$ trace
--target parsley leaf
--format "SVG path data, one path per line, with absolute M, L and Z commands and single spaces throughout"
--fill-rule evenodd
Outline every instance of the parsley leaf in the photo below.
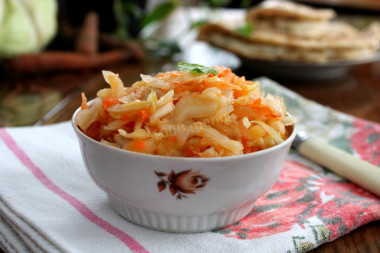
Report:
M 243 26 L 238 27 L 237 30 L 237 31 L 240 35 L 247 36 L 251 35 L 253 31 L 253 25 L 252 23 L 248 23 Z
M 210 21 L 206 20 L 208 19 L 202 19 L 191 23 L 190 27 L 190 31 L 191 29 L 195 29 L 199 28 Z
M 179 62 L 177 68 L 178 71 L 185 72 L 195 73 L 206 74 L 210 73 L 215 75 L 219 74 L 217 72 L 217 70 L 211 68 L 198 64 L 194 64 L 182 62 Z
M 173 11 L 174 11 L 177 6 L 177 3 L 174 1 L 166 1 L 159 4 L 149 13 L 143 18 L 142 23 L 142 27 L 144 28 L 148 25 L 157 21 L 160 21 L 167 17 Z

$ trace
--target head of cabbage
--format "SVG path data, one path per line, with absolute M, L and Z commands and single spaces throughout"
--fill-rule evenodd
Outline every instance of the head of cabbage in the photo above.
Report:
M 0 0 L 0 58 L 9 58 L 18 54 L 33 53 L 41 51 L 51 40 L 54 36 L 57 30 L 57 4 L 56 0 Z

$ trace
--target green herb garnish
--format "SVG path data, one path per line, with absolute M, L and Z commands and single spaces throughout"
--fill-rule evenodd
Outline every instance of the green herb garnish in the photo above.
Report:
M 190 30 L 194 29 L 198 29 L 199 28 L 210 21 L 206 20 L 208 19 L 202 19 L 191 23 L 190 28 Z
M 176 9 L 177 5 L 176 1 L 170 0 L 171 1 L 166 1 L 159 4 L 149 13 L 143 18 L 142 22 L 142 26 L 143 28 L 150 24 L 155 22 L 164 20 L 170 13 Z
M 210 6 L 219 7 L 225 6 L 231 3 L 233 1 L 231 0 L 209 0 L 209 3 L 212 5 Z
M 178 71 L 185 72 L 193 73 L 206 74 L 210 73 L 216 75 L 218 74 L 217 70 L 198 64 L 194 64 L 182 62 L 179 62 L 177 68 Z
M 236 30 L 240 35 L 247 36 L 251 35 L 253 31 L 253 25 L 252 23 L 248 23 L 242 26 L 239 26 Z

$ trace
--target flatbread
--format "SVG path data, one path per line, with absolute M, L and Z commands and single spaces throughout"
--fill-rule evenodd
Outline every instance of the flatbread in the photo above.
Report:
M 329 9 L 317 9 L 305 5 L 283 0 L 268 0 L 263 2 L 259 5 L 250 9 L 246 15 L 246 21 L 253 23 L 256 30 L 267 30 L 269 29 L 275 32 L 285 33 L 292 36 L 313 38 L 318 37 L 326 33 L 330 20 L 336 16 L 335 10 Z
M 285 0 L 267 0 L 247 12 L 246 16 L 235 20 L 226 20 L 216 23 L 203 25 L 199 32 L 198 39 L 206 41 L 213 45 L 234 53 L 244 58 L 255 59 L 275 60 L 321 62 L 364 59 L 373 56 L 379 48 L 380 36 L 380 24 L 375 24 L 362 32 L 347 23 L 330 20 L 337 15 L 332 9 L 318 9 Z M 240 34 L 238 28 L 248 23 L 253 23 L 253 33 L 247 36 Z
M 304 5 L 288 1 L 282 0 L 268 0 L 263 2 L 259 5 L 251 9 L 247 14 L 247 20 L 252 21 L 259 19 L 271 19 L 276 18 L 296 20 L 303 21 L 309 20 L 318 21 L 325 21 L 333 19 L 336 15 L 335 11 L 331 9 L 318 9 Z
M 319 37 L 326 33 L 326 31 L 328 28 L 328 22 L 310 21 L 302 21 L 302 22 L 294 20 L 271 19 L 265 19 L 263 20 L 258 20 L 253 23 L 255 30 L 270 30 L 274 32 L 287 34 L 293 36 L 309 38 L 315 37 Z
M 363 36 L 367 36 L 372 38 L 373 37 L 377 38 L 378 41 L 380 41 L 380 23 L 378 22 L 374 22 L 368 26 L 363 32 Z
M 272 60 L 281 60 L 319 62 L 325 62 L 333 60 L 349 60 L 366 58 L 371 56 L 375 53 L 379 46 L 379 41 L 374 36 L 362 35 L 361 33 L 352 31 L 348 32 L 346 30 L 347 24 L 337 23 L 333 23 L 329 26 L 330 32 L 324 36 L 317 38 L 300 38 L 274 32 L 270 30 L 263 30 L 255 31 L 249 36 L 244 36 L 238 33 L 232 22 L 208 24 L 204 25 L 200 30 L 197 39 L 205 41 L 215 46 L 232 52 L 244 58 Z

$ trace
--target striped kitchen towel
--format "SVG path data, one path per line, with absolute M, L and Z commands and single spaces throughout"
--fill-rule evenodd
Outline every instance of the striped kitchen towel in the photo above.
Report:
M 107 200 L 106 195 L 91 180 L 84 166 L 75 134 L 69 121 L 48 126 L 34 127 L 2 128 L 0 134 L 0 248 L 7 252 L 263 252 L 305 252 L 322 244 L 335 239 L 366 223 L 380 219 L 380 199 L 366 191 L 293 152 L 290 153 L 280 176 L 273 188 L 257 201 L 255 208 L 246 217 L 230 226 L 217 230 L 203 233 L 183 234 L 160 232 L 140 227 L 127 221 L 113 211 Z M 323 139 L 336 146 L 379 166 L 380 162 L 380 124 L 366 121 L 340 113 L 305 99 L 268 79 L 260 79 L 262 89 L 274 94 L 283 96 L 289 110 L 298 120 L 298 128 Z

